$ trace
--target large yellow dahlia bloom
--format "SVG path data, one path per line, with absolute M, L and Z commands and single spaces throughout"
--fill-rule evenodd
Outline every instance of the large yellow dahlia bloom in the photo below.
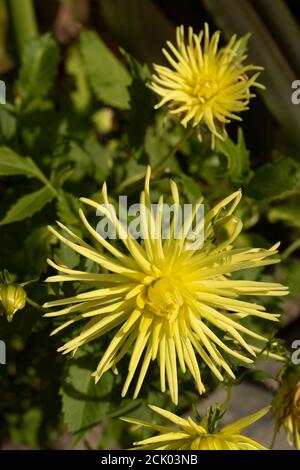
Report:
M 165 418 L 173 424 L 177 425 L 177 429 L 173 425 L 163 426 L 133 418 L 121 418 L 122 420 L 132 424 L 146 427 L 159 432 L 158 435 L 133 443 L 136 450 L 231 450 L 267 450 L 266 448 L 254 440 L 239 433 L 244 429 L 249 426 L 261 418 L 269 411 L 269 407 L 264 408 L 257 412 L 232 423 L 217 431 L 214 425 L 210 430 L 209 416 L 205 416 L 199 425 L 190 417 L 184 419 L 168 411 L 158 407 L 149 405 L 152 410 Z
M 160 379 L 162 393 L 168 387 L 174 404 L 178 402 L 178 386 L 177 373 L 178 365 L 184 374 L 188 368 L 201 395 L 205 390 L 200 371 L 200 367 L 204 362 L 221 382 L 225 372 L 234 379 L 234 374 L 230 365 L 230 357 L 245 363 L 252 363 L 258 349 L 249 343 L 249 337 L 261 341 L 263 347 L 267 339 L 243 325 L 243 319 L 250 316 L 276 321 L 278 315 L 267 313 L 263 306 L 240 299 L 241 296 L 269 295 L 283 295 L 287 293 L 286 288 L 277 283 L 247 281 L 230 279 L 231 273 L 244 269 L 276 263 L 279 259 L 270 259 L 277 251 L 278 244 L 269 249 L 234 249 L 233 244 L 242 229 L 242 222 L 233 213 L 241 197 L 241 191 L 235 192 L 212 208 L 204 218 L 204 242 L 201 248 L 192 251 L 182 229 L 181 235 L 176 229 L 180 199 L 176 184 L 171 180 L 171 191 L 176 209 L 173 215 L 169 239 L 162 239 L 162 218 L 160 209 L 153 215 L 149 187 L 151 171 L 148 167 L 144 190 L 141 194 L 141 227 L 145 238 L 140 242 L 129 235 L 124 237 L 124 228 L 116 215 L 106 210 L 105 205 L 109 203 L 105 183 L 102 192 L 104 205 L 82 197 L 82 202 L 105 213 L 122 237 L 124 251 L 104 239 L 88 222 L 82 210 L 79 211 L 82 222 L 94 241 L 93 247 L 59 222 L 59 226 L 69 237 L 50 227 L 51 232 L 62 242 L 84 257 L 97 263 L 102 272 L 98 273 L 74 270 L 48 261 L 60 274 L 48 278 L 48 282 L 80 281 L 86 285 L 88 291 L 72 297 L 47 302 L 44 306 L 56 309 L 45 316 L 68 318 L 65 322 L 54 330 L 53 334 L 80 321 L 85 323 L 79 335 L 70 340 L 58 350 L 64 353 L 75 352 L 81 345 L 101 338 L 108 345 L 94 373 L 96 382 L 110 368 L 117 374 L 117 365 L 126 354 L 130 354 L 128 373 L 121 396 L 126 394 L 134 376 L 139 368 L 139 374 L 133 397 L 138 395 L 151 361 L 157 361 L 160 369 Z M 115 332 L 113 337 L 109 342 L 106 335 L 110 332 Z M 163 196 L 159 200 L 159 209 L 163 204 Z
M 155 106 L 158 108 L 168 103 L 169 112 L 178 116 L 185 128 L 189 122 L 192 127 L 205 123 L 213 137 L 223 138 L 225 134 L 225 126 L 232 119 L 241 120 L 237 113 L 248 109 L 249 99 L 255 96 L 250 90 L 251 87 L 265 88 L 256 81 L 262 68 L 258 66 L 243 64 L 247 57 L 243 51 L 243 39 L 237 40 L 234 35 L 226 46 L 219 48 L 220 31 L 215 32 L 210 39 L 208 26 L 206 23 L 203 30 L 197 36 L 189 26 L 187 40 L 186 40 L 183 26 L 177 28 L 176 35 L 176 47 L 169 40 L 167 44 L 168 48 L 162 50 L 170 66 L 154 65 L 155 72 L 150 87 L 163 99 Z M 251 77 L 247 76 L 250 71 L 256 71 Z

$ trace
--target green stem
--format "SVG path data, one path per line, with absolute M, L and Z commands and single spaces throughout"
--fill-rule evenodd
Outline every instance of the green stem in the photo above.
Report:
M 45 310 L 37 303 L 31 299 L 27 297 L 26 302 L 30 305 L 36 309 L 40 311 L 45 312 Z
M 180 148 L 188 139 L 192 134 L 194 130 L 193 128 L 189 128 L 187 131 L 177 143 L 153 168 L 151 178 L 155 179 L 160 176 L 163 172 L 162 166 L 170 159 L 174 156 Z M 117 195 L 119 194 L 129 186 L 138 184 L 140 182 L 145 178 L 145 172 L 133 176 L 129 178 L 124 181 L 114 190 L 114 194 Z
M 188 139 L 193 133 L 194 132 L 194 128 L 189 128 L 184 134 L 182 137 L 172 149 L 154 166 L 153 171 L 153 178 L 158 169 L 159 170 L 169 159 L 173 157 L 180 148 Z
M 19 57 L 21 57 L 24 45 L 30 39 L 38 35 L 38 30 L 34 7 L 32 0 L 10 0 L 9 2 L 15 33 L 15 37 L 19 54 Z
M 56 189 L 54 187 L 48 179 L 46 185 L 47 186 L 48 186 L 56 198 L 58 197 L 58 193 Z
M 283 260 L 287 259 L 291 254 L 299 248 L 300 248 L 300 239 L 297 239 L 287 247 L 285 251 L 283 252 L 282 257 Z
M 8 51 L 7 42 L 7 37 L 9 25 L 8 15 L 8 11 L 7 6 L 5 0 L 0 0 L 0 74 L 4 73 L 10 70 L 13 66 L 13 61 Z
M 227 390 L 227 396 L 224 402 L 221 406 L 220 411 L 221 413 L 225 413 L 227 410 L 230 403 L 232 399 L 232 386 L 230 385 L 228 385 Z
M 117 186 L 114 191 L 114 194 L 117 195 L 121 194 L 128 186 L 135 185 L 142 181 L 145 177 L 145 171 L 143 171 L 143 172 L 136 175 L 134 175 L 128 178 Z
M 36 278 L 19 284 L 23 287 L 28 286 L 34 283 L 39 281 L 41 279 L 38 277 Z
M 270 450 L 273 450 L 273 448 L 275 444 L 278 432 L 278 427 L 279 426 L 275 425 L 273 434 L 272 439 L 270 446 Z

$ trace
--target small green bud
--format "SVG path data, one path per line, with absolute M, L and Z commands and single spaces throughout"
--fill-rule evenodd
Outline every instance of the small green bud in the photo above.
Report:
M 216 245 L 223 244 L 221 243 L 229 242 L 234 239 L 240 232 L 242 227 L 242 223 L 238 217 L 231 215 L 224 217 L 216 222 L 214 225 L 215 237 L 215 241 Z
M 19 310 L 23 309 L 26 303 L 26 299 L 27 295 L 23 288 L 19 285 L 15 284 L 11 284 L 5 285 L 0 286 L 0 303 L 6 315 L 9 322 L 11 322 L 15 313 Z
M 113 131 L 114 123 L 114 113 L 112 109 L 108 108 L 103 108 L 95 113 L 92 117 L 92 120 L 96 128 L 96 130 L 102 134 L 107 134 Z

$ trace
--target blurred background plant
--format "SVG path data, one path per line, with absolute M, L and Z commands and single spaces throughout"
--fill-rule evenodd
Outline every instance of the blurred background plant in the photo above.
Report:
M 14 447 L 23 445 L 33 448 L 55 447 L 59 436 L 70 430 L 75 445 L 94 432 L 93 446 L 101 448 L 126 447 L 135 439 L 123 431 L 125 425 L 114 418 L 124 414 L 150 420 L 152 411 L 144 407 L 145 402 L 169 407 L 169 400 L 159 392 L 154 371 L 150 387 L 138 400 L 120 399 L 121 379 L 107 373 L 95 387 L 90 374 L 101 351 L 101 343 L 87 347 L 73 358 L 63 358 L 55 352 L 62 338 L 48 338 L 53 325 L 43 318 L 39 307 L 51 294 L 43 281 L 51 271 L 45 260 L 50 256 L 61 264 L 93 270 L 93 265 L 83 266 L 78 256 L 54 239 L 46 226 L 59 219 L 83 237 L 82 227 L 77 214 L 80 196 L 98 198 L 101 184 L 106 180 L 115 201 L 120 194 L 128 194 L 134 202 L 142 186 L 147 163 L 157 168 L 152 186 L 155 193 L 167 192 L 169 175 L 176 180 L 186 201 L 192 203 L 202 194 L 212 203 L 241 187 L 245 195 L 239 211 L 246 229 L 239 239 L 240 246 L 268 246 L 280 240 L 283 263 L 274 269 L 258 269 L 243 274 L 247 279 L 268 281 L 272 278 L 289 285 L 291 294 L 284 302 L 272 299 L 264 301 L 269 311 L 285 310 L 278 333 L 263 322 L 256 322 L 254 327 L 280 339 L 269 342 L 274 352 L 291 347 L 292 341 L 300 337 L 299 309 L 300 263 L 300 107 L 291 103 L 292 82 L 300 77 L 299 44 L 299 3 L 293 0 L 196 0 L 177 1 L 145 0 L 65 0 L 46 2 L 39 0 L 0 0 L 0 74 L 6 85 L 7 104 L 0 106 L 0 270 L 8 270 L 13 285 L 22 284 L 29 300 L 22 310 L 16 311 L 12 323 L 0 315 L 0 338 L 7 344 L 7 364 L 0 366 L 1 419 L 0 440 Z M 223 42 L 236 32 L 239 37 L 251 32 L 248 61 L 266 67 L 260 79 L 267 89 L 252 101 L 250 110 L 243 114 L 242 128 L 234 123 L 228 127 L 229 137 L 211 150 L 209 135 L 200 143 L 192 137 L 166 162 L 163 157 L 182 139 L 183 130 L 175 118 L 166 120 L 164 111 L 154 112 L 153 107 L 157 99 L 146 84 L 151 75 L 153 62 L 163 63 L 161 49 L 167 39 L 173 40 L 177 24 L 191 25 L 197 33 L 207 20 L 212 30 L 221 28 Z M 191 380 L 181 377 L 185 392 L 178 404 L 183 413 L 197 399 Z M 237 368 L 241 380 L 260 381 L 269 388 L 268 374 L 254 369 Z M 71 295 L 79 289 L 76 284 L 58 289 L 57 294 Z M 204 369 L 211 391 L 218 386 Z M 147 433 L 133 429 L 134 438 L 146 437 Z

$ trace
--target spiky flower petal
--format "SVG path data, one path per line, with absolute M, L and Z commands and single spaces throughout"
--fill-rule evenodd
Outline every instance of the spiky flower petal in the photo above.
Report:
M 155 424 L 138 419 L 130 418 L 121 418 L 122 420 L 135 425 L 146 427 L 159 432 L 158 435 L 133 443 L 136 450 L 267 450 L 266 448 L 254 440 L 239 433 L 244 429 L 249 426 L 261 418 L 269 411 L 269 407 L 264 408 L 253 414 L 243 418 L 224 427 L 220 430 L 210 430 L 208 426 L 208 416 L 206 415 L 199 425 L 190 417 L 184 419 L 170 412 L 156 406 L 149 405 L 150 409 L 168 420 L 172 424 L 164 426 Z M 176 424 L 177 428 L 172 425 Z
M 48 282 L 79 281 L 86 284 L 88 291 L 68 298 L 47 302 L 44 306 L 56 309 L 45 316 L 52 317 L 68 317 L 67 321 L 54 330 L 53 334 L 80 322 L 86 322 L 81 332 L 58 350 L 64 353 L 74 352 L 82 345 L 102 338 L 108 345 L 94 373 L 96 382 L 110 368 L 117 374 L 117 365 L 125 355 L 130 354 L 128 373 L 122 392 L 124 397 L 136 373 L 140 369 L 133 397 L 138 395 L 151 361 L 157 361 L 160 369 L 161 392 L 169 388 L 173 402 L 178 403 L 177 369 L 179 365 L 182 372 L 189 370 L 201 395 L 205 390 L 199 367 L 205 363 L 221 382 L 225 373 L 234 378 L 234 373 L 230 365 L 230 357 L 243 363 L 252 363 L 255 358 L 257 349 L 249 343 L 249 337 L 261 341 L 263 347 L 268 339 L 243 325 L 243 319 L 247 317 L 257 317 L 277 322 L 278 315 L 266 312 L 263 306 L 240 299 L 241 296 L 269 295 L 284 295 L 288 291 L 281 284 L 230 279 L 230 274 L 240 270 L 276 263 L 279 259 L 269 259 L 277 253 L 278 244 L 269 249 L 234 249 L 232 245 L 242 228 L 242 222 L 233 213 L 241 197 L 240 190 L 227 197 L 208 212 L 204 219 L 204 242 L 201 248 L 192 251 L 182 226 L 177 234 L 179 195 L 176 184 L 171 180 L 171 190 L 175 207 L 168 240 L 162 238 L 161 209 L 164 201 L 161 196 L 155 216 L 152 210 L 149 186 L 151 171 L 148 167 L 145 182 L 145 188 L 141 195 L 141 224 L 143 239 L 140 243 L 130 235 L 124 237 L 124 228 L 116 215 L 107 210 L 105 204 L 109 203 L 105 184 L 102 190 L 104 205 L 83 197 L 82 202 L 105 213 L 121 237 L 126 253 L 117 248 L 93 229 L 80 209 L 80 218 L 96 246 L 90 245 L 60 223 L 60 227 L 68 236 L 50 227 L 59 240 L 84 257 L 97 263 L 103 272 L 95 273 L 76 270 L 48 261 L 60 274 L 48 278 Z M 106 340 L 109 332 L 116 332 L 110 342 Z
M 167 44 L 168 48 L 162 50 L 170 66 L 154 65 L 155 72 L 150 87 L 162 98 L 155 108 L 168 104 L 169 112 L 178 116 L 185 127 L 189 124 L 194 127 L 204 123 L 211 133 L 213 138 L 218 137 L 223 140 L 225 133 L 225 126 L 232 119 L 241 120 L 237 113 L 247 110 L 250 98 L 256 96 L 250 91 L 251 87 L 265 88 L 256 81 L 262 68 L 258 66 L 243 64 L 247 57 L 244 53 L 245 48 L 242 37 L 238 41 L 234 35 L 225 47 L 219 47 L 220 31 L 215 32 L 210 39 L 208 24 L 205 24 L 204 29 L 199 35 L 195 34 L 192 28 L 188 28 L 188 36 L 186 40 L 183 26 L 177 28 L 176 35 L 176 47 L 169 40 Z M 248 73 L 256 71 L 250 78 Z

